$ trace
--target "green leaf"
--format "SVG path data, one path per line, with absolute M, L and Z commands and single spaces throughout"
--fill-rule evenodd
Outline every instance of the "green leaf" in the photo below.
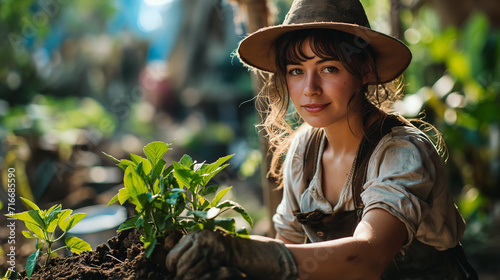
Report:
M 212 185 L 207 187 L 202 190 L 201 195 L 204 196 L 217 191 L 219 187 L 219 185 Z
M 174 169 L 173 173 L 175 178 L 181 187 L 184 187 L 189 190 L 192 191 L 197 187 L 197 181 L 200 181 L 200 176 L 190 169 L 185 166 L 180 164 L 176 162 L 174 162 L 173 161 Z
M 169 204 L 174 205 L 176 205 L 178 200 L 181 195 L 182 197 L 182 192 L 174 191 L 169 191 L 165 197 L 165 201 Z
M 236 236 L 240 237 L 241 238 L 249 239 L 250 238 L 250 234 L 248 230 L 245 228 L 241 228 L 236 231 Z
M 33 238 L 37 238 L 37 236 L 33 234 L 29 231 L 23 230 L 22 233 L 24 237 L 25 235 L 25 237 L 30 239 Z
M 65 239 L 65 241 L 66 245 L 70 248 L 71 252 L 76 253 L 74 254 L 79 254 L 85 251 L 91 251 L 92 249 L 90 245 L 90 244 L 79 238 L 72 236 L 74 237 L 69 237 Z
M 124 159 L 120 161 L 121 164 L 127 166 L 125 167 L 131 166 L 135 168 L 137 165 L 138 164 L 134 162 L 129 160 Z
M 29 230 L 35 235 L 39 238 L 42 239 L 44 238 L 44 236 L 43 232 L 41 228 L 35 224 L 31 223 L 25 223 L 25 225 L 27 228 Z
M 54 205 L 47 210 L 46 215 L 49 216 L 50 216 L 51 213 L 55 211 L 59 213 L 62 208 L 61 204 L 56 204 Z
M 119 190 L 118 197 L 119 202 L 122 206 L 130 197 L 129 191 L 125 188 L 122 188 Z
M 155 163 L 151 172 L 151 183 L 153 183 L 157 178 L 158 180 L 160 176 L 161 177 L 163 170 L 166 164 L 166 162 L 162 159 L 158 159 L 160 160 L 156 163 Z
M 232 234 L 236 233 L 235 232 L 235 220 L 231 218 L 227 218 L 229 219 L 220 219 L 214 220 L 216 226 L 221 228 L 227 231 Z
M 144 158 L 138 155 L 131 153 L 131 155 L 130 153 L 131 159 L 135 164 L 137 166 Z
M 28 257 L 26 267 L 26 271 L 28 279 L 30 279 L 32 274 L 34 271 L 36 267 L 36 263 L 38 259 L 40 253 L 40 249 L 39 249 L 34 252 Z
M 40 215 L 41 210 L 29 210 L 28 212 L 29 216 L 31 216 L 36 223 L 37 224 L 39 225 L 42 230 L 46 230 L 47 229 L 47 225 L 46 225 L 45 221 Z
M 33 202 L 28 199 L 21 197 L 20 197 L 28 206 L 34 210 L 40 210 L 40 208 Z
M 252 228 L 253 228 L 253 222 L 249 215 L 248 214 L 242 206 L 235 202 L 234 201 L 226 200 L 215 207 L 217 207 L 222 209 L 224 208 L 228 208 L 237 212 L 247 221 Z
M 32 223 L 36 225 L 40 226 L 40 228 L 43 228 L 45 224 L 42 219 L 38 214 L 38 210 L 30 210 L 24 212 L 12 214 L 6 214 L 5 216 L 23 221 L 26 223 Z
M 139 228 L 143 227 L 145 223 L 144 218 L 142 216 L 138 216 L 136 220 L 136 227 Z
M 146 257 L 149 258 L 153 252 L 156 244 L 157 242 L 156 238 L 153 237 L 153 236 L 149 236 L 143 240 L 145 253 Z
M 163 176 L 166 177 L 173 171 L 174 167 L 175 166 L 171 165 L 169 166 L 163 170 Z
M 218 193 L 216 195 L 211 204 L 212 207 L 214 207 L 218 205 L 220 201 L 227 193 L 233 187 L 229 187 L 227 188 L 222 190 Z
M 76 213 L 63 220 L 61 218 L 59 225 L 62 230 L 66 232 L 67 231 L 68 231 L 84 218 L 86 215 L 86 213 Z
M 125 172 L 124 179 L 124 185 L 127 190 L 130 197 L 131 201 L 135 204 L 139 203 L 138 198 L 139 194 L 144 194 L 148 192 L 147 186 L 146 186 L 144 181 L 143 180 L 135 171 L 133 167 L 129 166 L 126 170 Z
M 57 208 L 52 210 L 48 216 L 46 220 L 47 227 L 46 231 L 49 233 L 50 233 L 54 232 L 56 227 L 58 224 L 61 214 L 61 206 L 57 207 Z
M 113 156 L 108 154 L 104 152 L 102 152 L 103 154 L 115 161 L 119 163 L 121 162 L 121 161 Z
M 188 168 L 189 169 L 191 169 L 194 164 L 193 160 L 189 155 L 185 154 L 184 154 L 179 163 L 184 166 Z
M 187 213 L 188 217 L 190 215 L 194 215 L 196 217 L 205 219 L 207 214 L 207 211 L 188 211 Z
M 189 227 L 189 231 L 197 231 L 202 230 L 206 227 L 202 224 L 197 223 L 193 225 L 194 226 Z
M 165 154 L 169 149 L 170 145 L 165 144 L 167 143 L 156 141 L 158 142 L 152 142 L 145 146 L 143 150 L 147 158 L 151 163 L 152 165 L 156 165 L 156 164 Z
M 164 180 L 163 175 L 160 175 L 158 179 L 158 186 L 159 194 L 164 195 L 166 193 L 165 186 L 165 178 Z
M 4 275 L 1 279 L 2 280 L 6 280 L 10 279 L 12 271 L 11 269 L 7 269 L 7 270 Z
M 218 159 L 217 161 L 213 163 L 208 165 L 204 165 L 197 173 L 203 176 L 203 181 L 202 185 L 206 185 L 214 176 L 227 166 L 227 164 L 223 165 L 224 163 L 234 156 L 235 155 L 229 155 Z
M 118 193 L 108 202 L 107 206 L 108 206 L 114 203 L 119 200 L 119 195 Z
M 120 225 L 117 231 L 117 232 L 133 228 L 137 228 L 137 221 L 139 217 L 140 216 L 135 216 L 131 218 L 126 220 L 125 222 Z

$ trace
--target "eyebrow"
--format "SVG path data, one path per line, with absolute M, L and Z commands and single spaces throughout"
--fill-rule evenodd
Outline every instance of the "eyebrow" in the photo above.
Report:
M 326 58 L 318 60 L 315 64 L 320 64 L 326 62 L 333 61 L 340 62 L 340 60 L 335 58 Z
M 321 59 L 315 62 L 317 63 L 314 64 L 318 65 L 322 63 L 329 62 L 329 61 L 333 61 L 340 62 L 340 60 L 335 58 L 323 58 L 325 59 Z M 301 65 L 301 63 L 295 62 L 291 62 L 287 63 L 287 65 Z

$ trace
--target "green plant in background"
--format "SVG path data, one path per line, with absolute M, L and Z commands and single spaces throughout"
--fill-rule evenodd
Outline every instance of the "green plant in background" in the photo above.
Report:
M 170 148 L 170 144 L 159 142 L 152 142 L 144 147 L 145 158 L 131 153 L 131 160 L 119 160 L 109 155 L 113 159 L 118 162 L 118 166 L 124 170 L 124 186 L 110 201 L 108 205 L 118 201 L 121 205 L 128 201 L 134 205 L 136 215 L 121 225 L 119 231 L 136 228 L 140 230 L 147 257 L 151 255 L 158 238 L 166 236 L 170 232 L 179 230 L 185 233 L 191 231 L 205 229 L 209 230 L 222 229 L 229 233 L 242 237 L 248 237 L 249 233 L 245 228 L 236 231 L 234 218 L 225 218 L 219 217 L 225 212 L 232 210 L 238 213 L 253 227 L 253 222 L 243 207 L 231 200 L 220 201 L 231 188 L 226 188 L 218 192 L 219 185 L 208 185 L 212 178 L 227 166 L 226 162 L 233 156 L 231 155 L 223 157 L 210 164 L 196 162 L 188 155 L 184 155 L 179 162 L 173 161 L 172 165 L 167 166 L 163 157 Z M 211 201 L 207 196 L 211 194 L 216 194 Z
M 413 118 L 418 111 L 425 111 L 428 121 L 434 124 L 443 134 L 449 153 L 447 168 L 450 185 L 457 195 L 457 203 L 469 226 L 467 234 L 476 238 L 485 238 L 490 221 L 489 213 L 492 199 L 500 197 L 499 178 L 500 147 L 498 141 L 500 118 L 500 104 L 499 100 L 500 86 L 500 64 L 496 63 L 500 55 L 500 31 L 491 28 L 487 17 L 481 13 L 473 13 L 461 28 L 454 26 L 443 27 L 435 10 L 423 4 L 418 10 L 403 9 L 401 16 L 405 30 L 405 38 L 414 55 L 414 59 L 405 75 L 406 86 L 405 99 L 394 107 L 403 114 Z
M 73 210 L 69 209 L 62 210 L 61 204 L 57 204 L 46 210 L 41 210 L 34 202 L 22 197 L 20 198 L 32 209 L 21 213 L 11 214 L 6 214 L 5 216 L 23 221 L 27 229 L 21 233 L 27 238 L 36 238 L 36 251 L 29 256 L 27 261 L 26 268 L 28 279 L 30 278 L 36 266 L 38 259 L 41 255 L 45 246 L 47 257 L 45 261 L 46 266 L 51 256 L 58 251 L 63 249 L 68 248 L 74 253 L 79 254 L 84 251 L 90 251 L 92 248 L 88 243 L 77 237 L 68 237 L 64 240 L 65 246 L 53 249 L 52 245 L 62 239 L 69 230 L 76 225 L 79 221 L 85 217 L 86 213 L 77 213 L 72 215 Z M 63 232 L 59 234 L 55 232 L 58 226 Z

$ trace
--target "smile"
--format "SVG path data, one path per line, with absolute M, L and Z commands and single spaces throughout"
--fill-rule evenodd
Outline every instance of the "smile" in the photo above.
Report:
M 326 103 L 328 104 L 306 104 L 301 107 L 305 108 L 303 109 L 310 113 L 317 113 L 321 111 L 327 107 L 330 103 Z

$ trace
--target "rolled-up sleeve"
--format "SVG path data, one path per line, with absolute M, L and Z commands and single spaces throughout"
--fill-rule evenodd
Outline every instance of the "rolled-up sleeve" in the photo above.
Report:
M 404 247 L 407 247 L 415 237 L 419 227 L 428 214 L 433 200 L 431 193 L 436 185 L 436 162 L 431 157 L 435 153 L 435 149 L 425 136 L 421 135 L 405 138 L 393 138 L 390 133 L 377 147 L 372 155 L 367 173 L 367 182 L 363 185 L 364 190 L 361 195 L 362 200 L 365 205 L 365 214 L 372 209 L 377 208 L 384 209 L 402 221 L 406 226 L 408 234 L 408 240 Z

